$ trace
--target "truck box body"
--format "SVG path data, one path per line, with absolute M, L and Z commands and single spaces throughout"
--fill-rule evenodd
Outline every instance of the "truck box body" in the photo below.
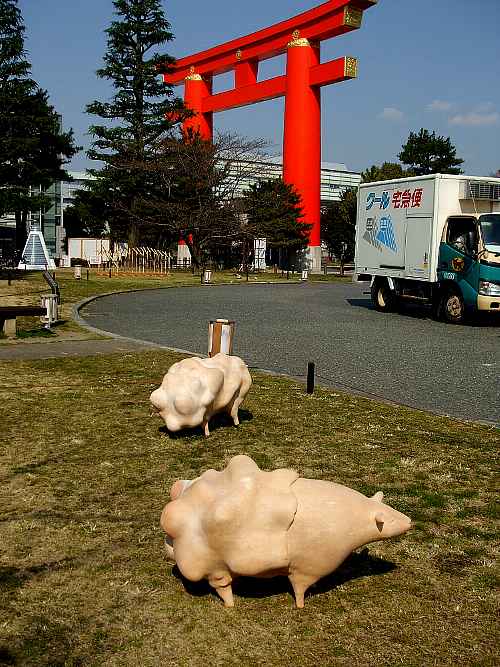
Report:
M 453 215 L 479 214 L 500 212 L 500 179 L 446 175 L 425 176 L 359 185 L 355 261 L 355 275 L 365 274 L 387 276 L 437 282 L 439 248 L 446 220 Z M 498 185 L 498 201 L 470 197 L 470 184 L 476 184 L 475 189 L 481 194 L 481 183 Z

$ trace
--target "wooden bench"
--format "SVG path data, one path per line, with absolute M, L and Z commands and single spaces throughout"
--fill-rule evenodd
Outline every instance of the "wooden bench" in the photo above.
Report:
M 16 337 L 16 318 L 19 316 L 37 316 L 46 315 L 47 311 L 46 307 L 23 305 L 17 306 L 0 306 L 0 328 L 7 337 Z

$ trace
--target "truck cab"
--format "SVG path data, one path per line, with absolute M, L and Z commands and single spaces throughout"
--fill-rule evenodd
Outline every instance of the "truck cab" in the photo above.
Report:
M 500 213 L 493 214 L 450 216 L 446 221 L 439 250 L 438 277 L 441 293 L 438 305 L 439 315 L 450 322 L 461 321 L 467 311 L 500 311 Z

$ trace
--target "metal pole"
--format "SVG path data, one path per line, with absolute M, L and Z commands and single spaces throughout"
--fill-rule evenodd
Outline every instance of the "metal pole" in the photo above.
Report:
M 314 394 L 315 382 L 315 362 L 308 362 L 307 377 L 307 394 Z

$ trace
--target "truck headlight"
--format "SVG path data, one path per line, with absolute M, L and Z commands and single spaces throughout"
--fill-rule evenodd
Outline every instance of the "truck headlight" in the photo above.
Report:
M 500 296 L 500 284 L 495 283 L 490 281 L 480 280 L 479 283 L 479 294 L 481 295 L 495 297 Z

